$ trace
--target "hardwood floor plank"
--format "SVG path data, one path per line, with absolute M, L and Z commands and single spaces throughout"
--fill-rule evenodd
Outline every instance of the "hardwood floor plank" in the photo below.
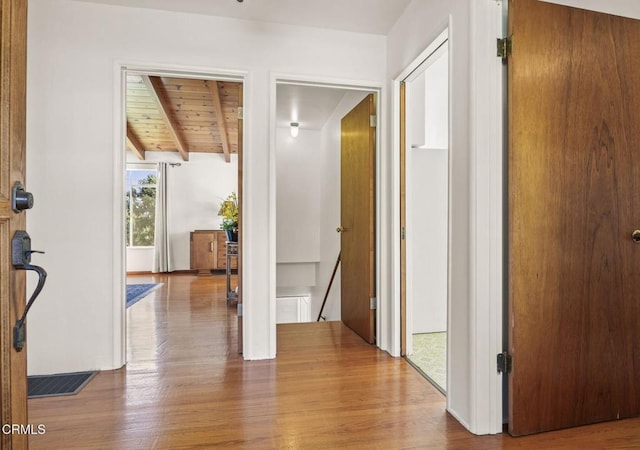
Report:
M 107 450 L 246 448 L 251 449 L 393 449 L 408 448 L 431 449 L 506 449 L 640 448 L 640 420 L 635 419 L 514 439 L 505 435 L 477 437 L 469 433 L 445 411 L 445 398 L 402 359 L 394 358 L 368 344 L 339 322 L 278 325 L 278 355 L 276 360 L 244 362 L 237 352 L 237 321 L 235 307 L 226 305 L 224 275 L 201 277 L 188 274 L 170 276 L 135 276 L 136 282 L 161 282 L 165 284 L 129 309 L 128 353 L 130 362 L 120 370 L 99 373 L 77 396 L 29 399 L 29 423 L 46 424 L 46 434 L 30 436 L 30 449 Z

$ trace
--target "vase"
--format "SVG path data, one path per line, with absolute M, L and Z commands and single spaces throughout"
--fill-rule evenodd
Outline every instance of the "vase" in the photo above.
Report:
M 237 230 L 233 229 L 225 229 L 226 235 L 227 237 L 227 241 L 232 242 L 237 242 L 238 238 L 238 235 Z

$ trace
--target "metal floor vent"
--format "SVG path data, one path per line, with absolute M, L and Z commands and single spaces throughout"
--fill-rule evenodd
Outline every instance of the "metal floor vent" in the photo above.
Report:
M 82 372 L 58 374 L 51 375 L 33 376 L 28 376 L 28 398 L 33 398 L 54 396 L 71 395 L 78 393 L 96 374 L 96 370 L 89 372 Z

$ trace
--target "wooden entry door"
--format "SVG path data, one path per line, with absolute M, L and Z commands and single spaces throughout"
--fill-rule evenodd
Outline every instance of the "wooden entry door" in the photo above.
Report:
M 1 424 L 27 425 L 26 376 L 26 348 L 19 352 L 13 349 L 13 327 L 25 308 L 25 272 L 15 270 L 11 264 L 11 240 L 16 230 L 25 229 L 25 213 L 16 213 L 11 209 L 12 185 L 19 180 L 24 185 L 25 164 L 26 110 L 26 38 L 27 0 L 0 0 L 0 74 L 0 241 L 0 404 Z M 28 445 L 28 434 L 0 434 L 0 449 L 26 449 Z
M 375 96 L 371 93 L 346 115 L 341 122 L 341 227 L 341 320 L 370 344 L 375 342 L 375 312 L 371 300 L 375 295 L 375 128 L 372 119 L 375 115 Z
M 510 0 L 509 26 L 513 41 L 512 55 L 508 58 L 509 86 L 509 335 L 513 369 L 509 379 L 509 430 L 514 436 L 640 415 L 640 246 L 631 236 L 640 225 L 640 21 L 531 0 Z

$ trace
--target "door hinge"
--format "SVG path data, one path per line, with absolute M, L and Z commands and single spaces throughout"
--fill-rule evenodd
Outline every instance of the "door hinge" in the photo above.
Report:
M 401 240 L 405 240 L 406 238 L 406 231 L 405 227 L 401 227 Z
M 238 107 L 237 112 L 239 121 L 244 119 L 244 108 L 242 107 Z
M 377 298 L 375 297 L 371 297 L 370 300 L 370 309 L 372 310 L 376 310 L 377 308 Z
M 500 373 L 507 374 L 511 373 L 512 369 L 512 357 L 506 352 L 502 352 L 497 355 L 497 372 Z
M 503 38 L 497 38 L 497 56 L 501 58 L 505 59 L 512 54 L 513 41 L 511 36 Z
M 243 315 L 243 305 L 242 303 L 238 303 L 237 306 L 237 315 L 238 317 L 242 317 Z
M 370 127 L 375 128 L 376 128 L 377 124 L 377 116 L 375 115 L 370 115 Z

